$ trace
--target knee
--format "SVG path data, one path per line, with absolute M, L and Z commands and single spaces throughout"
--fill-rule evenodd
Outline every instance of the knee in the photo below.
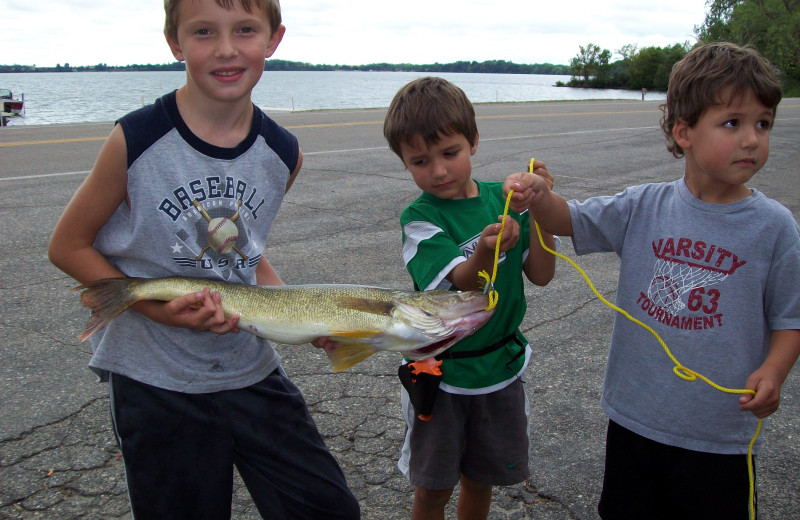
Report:
M 415 487 L 415 502 L 426 509 L 426 510 L 444 508 L 452 495 L 453 488 L 443 490 L 425 489 L 427 488 Z
M 487 494 L 491 495 L 493 487 L 490 485 L 480 483 L 466 477 L 462 476 L 460 480 L 460 484 L 462 489 L 463 490 L 476 495 L 482 494 L 483 495 Z

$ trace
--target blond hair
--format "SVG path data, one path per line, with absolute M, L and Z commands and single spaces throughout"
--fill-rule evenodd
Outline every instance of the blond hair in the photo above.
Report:
M 693 128 L 707 107 L 727 102 L 721 97 L 726 89 L 730 89 L 731 99 L 750 91 L 765 106 L 772 109 L 774 114 L 782 96 L 779 71 L 753 47 L 724 42 L 703 44 L 694 49 L 673 66 L 669 81 L 666 102 L 660 106 L 662 112 L 661 127 L 666 139 L 667 149 L 677 158 L 683 157 L 684 151 L 675 141 L 672 130 L 680 118 Z
M 281 17 L 281 10 L 279 0 L 215 0 L 218 5 L 226 9 L 233 9 L 237 1 L 247 13 L 251 13 L 254 7 L 259 9 L 267 15 L 272 33 L 277 31 L 282 22 Z M 164 0 L 165 19 L 164 30 L 165 36 L 173 40 L 177 40 L 178 14 L 179 7 L 182 0 Z
M 478 131 L 475 116 L 474 107 L 465 94 L 460 88 L 448 81 L 437 77 L 425 77 L 414 80 L 403 87 L 395 95 L 386 114 L 384 125 L 384 135 L 392 151 L 402 158 L 400 149 L 401 143 L 409 144 L 416 135 L 421 136 L 426 145 L 436 144 L 442 135 L 463 134 L 471 145 L 475 144 Z

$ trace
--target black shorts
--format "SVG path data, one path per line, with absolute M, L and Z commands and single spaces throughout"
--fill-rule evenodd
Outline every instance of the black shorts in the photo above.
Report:
M 694 451 L 658 443 L 630 431 L 609 420 L 606 449 L 605 476 L 598 510 L 603 520 L 683 520 L 702 519 L 749 520 L 749 479 L 746 455 L 726 455 Z
M 359 505 L 349 490 L 340 467 L 323 442 L 299 391 L 279 368 L 262 381 L 247 388 L 204 394 L 187 394 L 160 389 L 113 373 L 110 380 L 112 417 L 115 431 L 122 451 L 132 512 L 137 520 L 161 519 L 214 520 L 230 518 L 234 464 L 238 470 L 262 517 L 272 519 L 359 519 Z

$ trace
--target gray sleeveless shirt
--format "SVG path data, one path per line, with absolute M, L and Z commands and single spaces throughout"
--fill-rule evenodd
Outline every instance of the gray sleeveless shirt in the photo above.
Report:
M 256 283 L 255 269 L 261 258 L 271 225 L 284 195 L 286 184 L 298 161 L 299 147 L 296 138 L 269 118 L 255 106 L 252 127 L 246 139 L 235 148 L 220 148 L 202 141 L 191 132 L 181 119 L 173 92 L 119 120 L 127 143 L 128 169 L 127 190 L 131 207 L 123 202 L 95 237 L 95 248 L 125 275 L 145 278 L 175 276 L 215 279 L 252 285 Z M 280 359 L 267 340 L 245 333 L 218 335 L 210 332 L 166 326 L 152 321 L 134 311 L 126 311 L 92 337 L 93 355 L 89 366 L 103 377 L 110 371 L 160 388 L 189 393 L 202 393 L 246 387 L 262 379 L 278 366 Z M 210 220 L 227 216 L 239 229 L 234 249 L 221 254 L 208 247 L 207 236 Z

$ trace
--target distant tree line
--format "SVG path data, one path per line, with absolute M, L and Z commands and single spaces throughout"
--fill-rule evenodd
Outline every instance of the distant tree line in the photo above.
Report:
M 707 0 L 709 10 L 702 25 L 694 27 L 698 40 L 695 46 L 705 42 L 728 41 L 743 45 L 749 44 L 756 48 L 783 73 L 784 96 L 792 97 L 800 96 L 800 30 L 800 0 Z M 672 66 L 686 55 L 693 46 L 688 42 L 665 47 L 645 47 L 640 49 L 635 45 L 627 45 L 615 52 L 622 58 L 611 63 L 612 53 L 592 43 L 579 47 L 579 52 L 571 61 L 569 67 L 571 78 L 567 83 L 556 82 L 561 86 L 597 88 L 610 88 L 666 90 Z
M 465 73 L 535 74 L 560 75 L 569 75 L 569 66 L 546 63 L 542 64 L 518 64 L 503 60 L 495 60 L 479 62 L 475 61 L 459 61 L 451 63 L 417 64 L 400 63 L 402 64 L 376 63 L 364 65 L 322 65 L 273 59 L 266 61 L 265 70 L 280 71 L 392 71 L 420 72 L 429 73 L 442 72 Z
M 185 70 L 185 64 L 181 62 L 176 62 L 165 64 L 137 64 L 122 66 L 110 66 L 104 63 L 87 66 L 72 66 L 68 63 L 58 64 L 54 67 L 38 67 L 35 65 L 0 65 L 0 73 L 25 73 L 48 72 L 96 72 L 119 71 L 181 71 Z
M 461 61 L 443 64 L 438 63 L 423 65 L 378 63 L 363 65 L 322 65 L 274 59 L 265 61 L 265 71 L 388 71 L 441 72 L 524 74 L 568 75 L 570 70 L 568 65 L 540 64 L 519 64 L 502 60 L 496 60 L 480 62 L 474 61 Z M 90 66 L 72 66 L 68 63 L 58 64 L 54 67 L 37 67 L 33 65 L 0 65 L 0 73 L 19 72 L 88 72 L 121 71 L 162 71 L 185 70 L 185 64 L 180 62 L 158 65 L 140 65 L 112 66 L 102 63 Z

